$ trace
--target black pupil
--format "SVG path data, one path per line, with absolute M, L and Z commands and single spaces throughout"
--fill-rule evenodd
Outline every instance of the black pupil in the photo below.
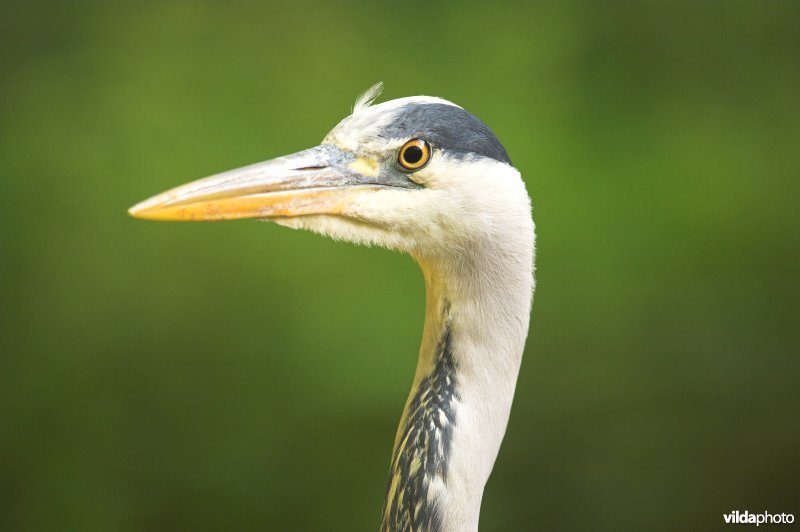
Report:
M 423 156 L 423 150 L 418 146 L 414 145 L 407 148 L 404 152 L 403 157 L 405 161 L 410 164 L 414 164 L 419 162 Z

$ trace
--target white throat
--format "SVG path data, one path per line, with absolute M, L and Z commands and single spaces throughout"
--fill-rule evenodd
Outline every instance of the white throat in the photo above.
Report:
M 482 495 L 506 429 L 528 328 L 533 288 L 534 233 L 529 211 L 524 220 L 516 219 L 518 227 L 497 231 L 503 238 L 488 238 L 476 243 L 458 257 L 417 257 L 426 282 L 426 317 L 418 364 L 411 392 L 398 429 L 382 521 L 382 530 L 419 530 L 466 531 L 477 530 Z

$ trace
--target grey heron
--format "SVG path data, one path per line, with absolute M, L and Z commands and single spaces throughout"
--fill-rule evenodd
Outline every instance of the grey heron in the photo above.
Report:
M 528 329 L 534 286 L 534 229 L 530 199 L 524 184 L 502 144 L 484 123 L 456 104 L 434 97 L 407 97 L 374 105 L 382 84 L 376 84 L 358 99 L 352 113 L 335 126 L 317 147 L 188 183 L 140 203 L 129 210 L 134 217 L 156 220 L 216 220 L 258 218 L 360 244 L 376 245 L 409 253 L 421 267 L 426 287 L 426 315 L 416 371 L 395 439 L 381 520 L 381 531 L 429 530 L 452 531 L 477 530 L 482 496 L 505 433 Z

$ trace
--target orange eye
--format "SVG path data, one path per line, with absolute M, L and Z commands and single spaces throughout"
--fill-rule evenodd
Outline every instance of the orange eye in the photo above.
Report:
M 431 153 L 428 143 L 420 139 L 412 139 L 405 143 L 401 148 L 399 152 L 398 159 L 399 164 L 404 168 L 408 170 L 417 170 L 423 167 L 429 161 Z

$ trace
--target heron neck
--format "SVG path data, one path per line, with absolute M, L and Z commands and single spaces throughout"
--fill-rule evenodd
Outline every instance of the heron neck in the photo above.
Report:
M 511 250 L 506 244 L 489 244 L 455 260 L 417 257 L 426 282 L 426 318 L 415 379 L 397 432 L 382 521 L 384 530 L 420 529 L 425 530 L 477 530 L 482 495 L 505 432 L 528 328 L 532 291 L 533 237 L 531 228 Z

